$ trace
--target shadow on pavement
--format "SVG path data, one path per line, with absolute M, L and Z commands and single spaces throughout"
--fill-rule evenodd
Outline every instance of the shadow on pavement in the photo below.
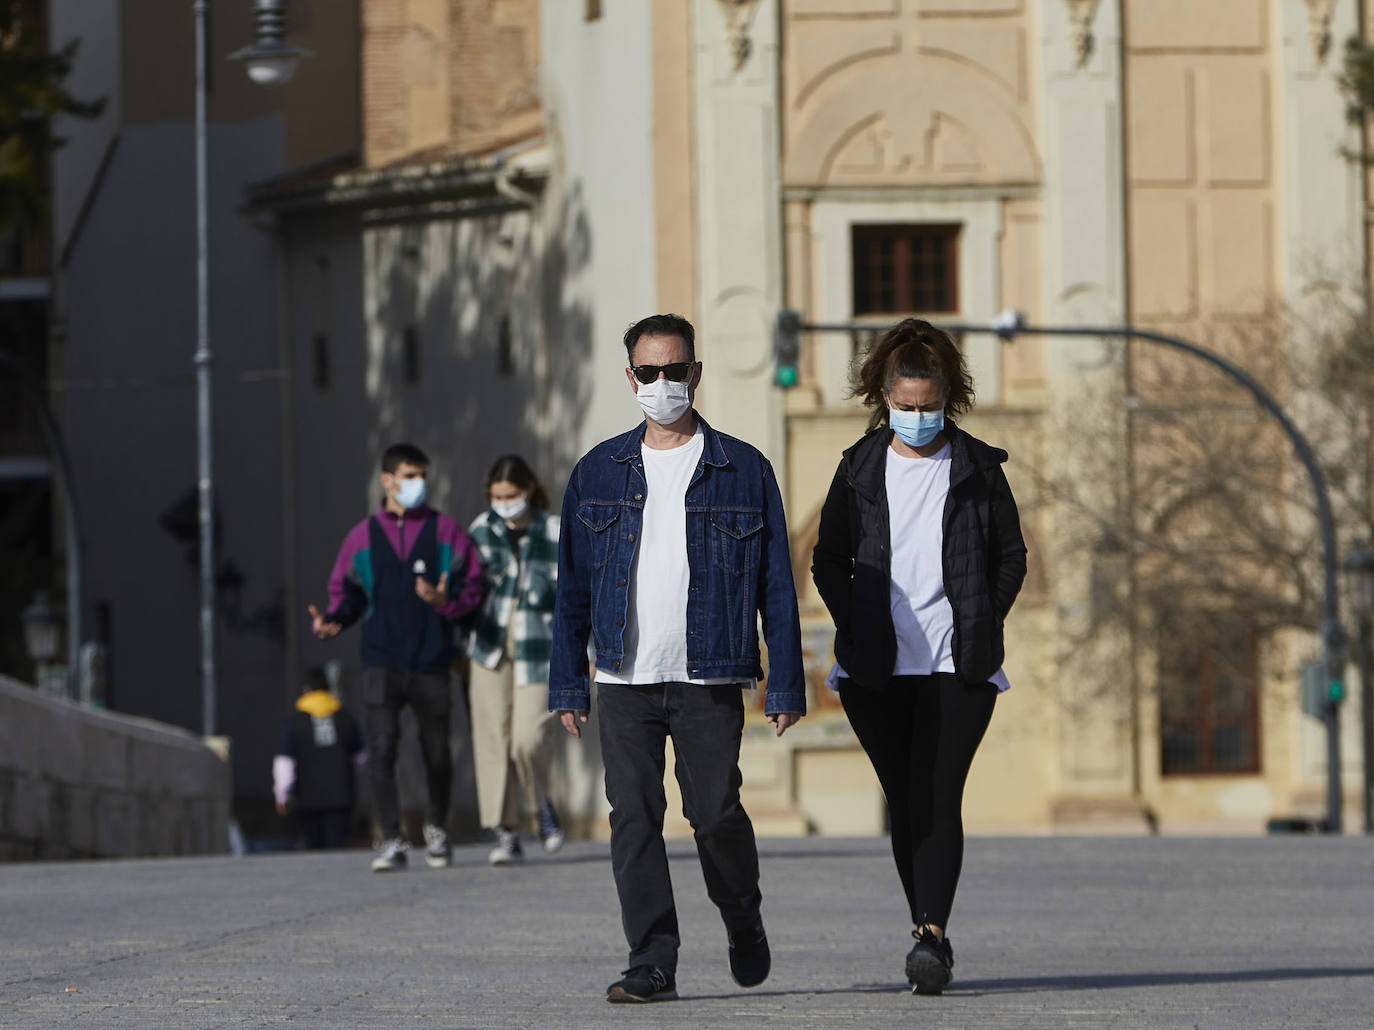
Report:
M 1148 973 L 1096 974 L 957 981 L 946 991 L 947 995 L 972 995 L 1060 990 L 1095 990 L 1137 987 L 1198 985 L 1374 976 L 1374 967 L 1361 966 L 1357 967 L 1328 967 L 1301 969 L 1270 969 L 1206 972 L 1199 971 Z
M 1330 967 L 1303 969 L 1273 969 L 1207 972 L 1097 974 L 955 981 L 943 994 L 948 998 L 1044 991 L 1095 990 L 1136 987 L 1177 986 L 1374 976 L 1374 967 Z M 792 997 L 808 995 L 822 996 L 851 994 L 910 993 L 910 987 L 898 981 L 880 984 L 857 984 L 850 987 L 795 990 L 736 991 L 726 994 L 681 994 L 681 1001 L 739 1000 L 744 997 Z
M 890 851 L 886 848 L 879 850 L 872 847 L 847 846 L 820 847 L 804 850 L 774 850 L 769 847 L 766 839 L 759 841 L 759 861 L 802 860 L 837 858 L 873 858 L 890 860 Z
M 911 991 L 906 983 L 895 982 L 882 984 L 863 984 L 839 988 L 822 988 L 807 990 L 738 990 L 725 994 L 707 994 L 681 993 L 679 1000 L 688 1001 L 740 1000 L 744 998 L 764 998 L 768 997 L 785 998 L 810 995 L 817 996 L 881 993 L 906 994 Z

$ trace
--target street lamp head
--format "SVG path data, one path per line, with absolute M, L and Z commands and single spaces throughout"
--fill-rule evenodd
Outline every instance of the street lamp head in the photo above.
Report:
M 299 57 L 310 56 L 310 51 L 285 43 L 266 44 L 259 42 L 231 54 L 230 59 L 243 61 L 250 80 L 261 86 L 282 86 L 293 77 Z
M 299 58 L 313 55 L 311 51 L 285 42 L 285 0 L 256 0 L 257 40 L 252 44 L 229 55 L 229 59 L 243 61 L 250 79 L 257 84 L 267 86 L 282 86 L 293 77 Z
M 61 612 L 52 604 L 46 591 L 37 591 L 32 603 L 21 612 L 26 648 L 30 659 L 37 665 L 45 665 L 53 661 L 58 655 L 62 623 Z
M 1374 553 L 1364 541 L 1357 541 L 1343 563 L 1343 569 L 1346 574 L 1352 602 L 1357 617 L 1367 619 L 1374 615 Z

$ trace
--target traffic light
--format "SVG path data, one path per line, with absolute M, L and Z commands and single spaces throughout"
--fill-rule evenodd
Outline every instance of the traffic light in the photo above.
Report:
M 784 309 L 779 312 L 775 329 L 774 349 L 775 353 L 775 369 L 774 382 L 779 388 L 788 389 L 796 386 L 799 378 L 798 363 L 800 348 L 800 334 L 802 322 L 799 312 L 788 309 Z
M 1326 668 L 1327 700 L 1333 706 L 1338 706 L 1345 698 L 1344 676 L 1346 657 L 1346 635 L 1342 626 L 1336 622 L 1325 622 L 1321 629 Z

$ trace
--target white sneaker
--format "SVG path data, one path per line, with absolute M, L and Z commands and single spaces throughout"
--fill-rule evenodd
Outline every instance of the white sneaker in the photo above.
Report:
M 425 861 L 430 868 L 441 868 L 448 867 L 451 863 L 451 850 L 445 829 L 438 825 L 426 823 L 423 828 L 423 833 L 426 844 Z
M 371 867 L 372 871 L 377 872 L 399 871 L 405 868 L 407 864 L 406 852 L 409 846 L 402 838 L 395 838 L 381 842 L 378 855 L 372 860 Z
M 503 866 L 524 863 L 524 854 L 517 832 L 502 829 L 498 829 L 498 845 L 489 852 L 489 863 L 494 866 Z
M 565 841 L 565 835 L 557 815 L 550 802 L 546 800 L 540 807 L 538 815 L 539 828 L 544 850 L 551 854 L 560 850 Z

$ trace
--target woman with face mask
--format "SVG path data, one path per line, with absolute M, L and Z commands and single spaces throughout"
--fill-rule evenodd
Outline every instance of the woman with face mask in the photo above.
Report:
M 492 865 L 514 865 L 524 860 L 519 832 L 530 811 L 534 812 L 544 849 L 552 854 L 562 846 L 565 836 L 548 794 L 554 716 L 547 710 L 548 668 L 558 560 L 559 516 L 548 513 L 549 499 L 528 464 L 517 455 L 506 455 L 496 460 L 485 481 L 490 506 L 473 521 L 469 532 L 481 555 L 484 581 L 483 601 L 469 635 L 471 719 L 481 825 L 495 831 L 499 841 L 488 857 Z
M 823 507 L 812 565 L 813 578 L 836 626 L 832 680 L 858 739 L 874 766 L 888 803 L 893 853 L 917 938 L 904 967 L 915 994 L 938 994 L 950 980 L 954 953 L 945 933 L 963 858 L 962 793 L 972 759 L 992 716 L 995 698 L 1009 686 L 1003 671 L 1003 624 L 1026 574 L 1026 554 L 1015 501 L 1001 467 L 1009 455 L 968 434 L 955 423 L 973 404 L 973 385 L 962 354 L 947 334 L 920 319 L 905 319 L 877 340 L 856 375 L 854 393 L 873 409 L 868 433 L 845 451 Z

